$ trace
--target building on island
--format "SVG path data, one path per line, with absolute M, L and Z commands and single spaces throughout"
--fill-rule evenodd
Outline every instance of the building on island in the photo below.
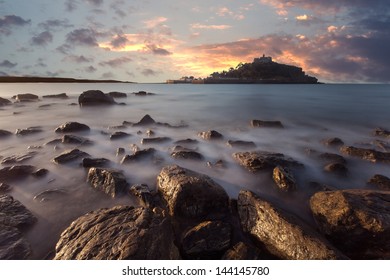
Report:
M 272 57 L 266 57 L 264 53 L 263 56 L 259 58 L 255 58 L 254 61 L 254 63 L 271 63 L 272 61 Z

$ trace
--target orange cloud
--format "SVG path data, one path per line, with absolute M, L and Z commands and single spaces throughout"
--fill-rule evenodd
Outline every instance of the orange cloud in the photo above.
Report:
M 144 23 L 147 28 L 153 28 L 167 21 L 169 19 L 165 17 L 157 17 L 149 20 L 144 21 Z
M 306 14 L 302 15 L 296 16 L 296 19 L 299 21 L 304 21 L 309 20 L 309 16 L 308 16 Z

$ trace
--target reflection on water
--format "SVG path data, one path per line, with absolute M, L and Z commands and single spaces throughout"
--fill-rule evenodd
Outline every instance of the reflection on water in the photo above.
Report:
M 304 152 L 309 148 L 323 152 L 338 153 L 337 149 L 324 146 L 320 140 L 338 136 L 348 145 L 361 145 L 377 139 L 370 134 L 376 126 L 388 127 L 390 96 L 390 86 L 382 85 L 158 85 L 112 84 L 1 84 L 0 96 L 8 98 L 15 94 L 31 92 L 40 96 L 65 92 L 71 97 L 66 100 L 42 99 L 38 102 L 16 104 L 0 108 L 0 128 L 14 132 L 18 128 L 40 126 L 44 132 L 23 137 L 12 136 L 1 140 L 0 156 L 4 157 L 28 152 L 28 146 L 38 146 L 36 155 L 25 163 L 49 170 L 49 174 L 42 178 L 31 178 L 13 183 L 10 194 L 27 206 L 38 218 L 38 222 L 27 234 L 34 251 L 33 258 L 43 258 L 54 246 L 61 232 L 77 217 L 89 211 L 121 204 L 132 204 L 137 203 L 129 196 L 112 199 L 92 189 L 86 182 L 86 171 L 76 163 L 56 166 L 51 160 L 63 151 L 77 146 L 67 144 L 43 145 L 49 141 L 61 137 L 53 131 L 57 126 L 68 121 L 78 121 L 92 127 L 89 133 L 76 133 L 93 141 L 92 145 L 77 147 L 95 157 L 104 157 L 112 161 L 111 167 L 123 170 L 130 184 L 146 183 L 154 189 L 157 175 L 163 166 L 174 163 L 209 175 L 224 187 L 232 198 L 236 198 L 240 189 L 250 189 L 282 204 L 286 208 L 310 222 L 311 218 L 308 209 L 308 199 L 315 190 L 308 184 L 313 181 L 341 188 L 364 188 L 369 178 L 375 174 L 390 176 L 388 165 L 371 163 L 347 157 L 349 174 L 346 178 L 324 173 L 323 168 L 324 163 Z M 305 164 L 305 168 L 297 174 L 299 189 L 294 193 L 284 194 L 276 190 L 269 171 L 252 175 L 232 160 L 232 153 L 243 150 L 226 146 L 226 140 L 238 140 L 253 141 L 259 150 L 283 153 Z M 130 95 L 125 99 L 116 100 L 127 104 L 107 107 L 81 108 L 70 103 L 77 103 L 77 97 L 82 91 L 93 88 L 108 91 L 135 92 L 143 89 L 157 95 L 143 97 Z M 153 147 L 157 150 L 158 164 L 149 161 L 128 165 L 120 165 L 121 157 L 116 156 L 116 149 L 123 146 L 130 155 L 132 143 L 142 148 Z M 198 143 L 192 146 L 206 158 L 200 162 L 178 161 L 169 156 L 174 141 L 187 138 L 198 139 Z M 149 114 L 157 121 L 175 125 L 185 123 L 189 127 L 177 129 L 160 126 L 140 127 L 108 128 L 120 125 L 125 121 L 138 122 L 145 114 Z M 281 120 L 285 129 L 250 128 L 250 119 Z M 151 128 L 157 137 L 170 137 L 172 142 L 150 145 L 142 145 L 141 140 Z M 224 140 L 211 142 L 200 139 L 196 133 L 214 128 L 224 135 Z M 59 196 L 54 195 L 46 202 L 34 201 L 34 196 L 48 189 L 61 189 Z M 130 137 L 110 142 L 107 133 L 122 131 L 129 133 Z M 205 162 L 213 163 L 222 159 L 226 168 L 210 168 Z

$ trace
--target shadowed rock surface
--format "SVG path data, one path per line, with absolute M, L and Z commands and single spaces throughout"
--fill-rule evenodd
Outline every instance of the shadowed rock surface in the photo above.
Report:
M 220 133 L 214 130 L 208 130 L 210 131 L 200 132 L 199 131 L 198 136 L 206 140 L 218 140 L 223 138 L 223 135 Z
M 144 138 L 141 140 L 141 144 L 157 144 L 164 143 L 172 140 L 170 139 L 172 138 L 166 137 L 157 137 L 153 138 Z
M 153 209 L 127 206 L 117 206 L 110 209 L 102 209 L 91 212 L 75 220 L 62 234 L 56 246 L 56 254 L 54 259 L 61 260 L 132 260 L 161 260 L 180 259 L 179 253 L 173 241 L 173 235 L 169 219 L 160 208 Z
M 89 126 L 86 125 L 81 123 L 75 122 L 68 122 L 66 123 L 61 125 L 55 129 L 55 132 L 58 133 L 68 133 L 84 131 L 88 131 L 90 130 Z
M 74 149 L 70 151 L 66 151 L 62 153 L 53 159 L 54 162 L 58 164 L 64 164 L 75 160 L 80 158 L 89 156 L 90 155 L 78 149 Z
M 18 94 L 12 97 L 14 99 L 18 102 L 23 102 L 38 101 L 39 99 L 39 97 L 37 95 L 29 93 L 24 93 L 26 94 Z
M 260 251 L 259 249 L 250 245 L 243 243 L 245 242 L 240 242 L 236 244 L 232 247 L 232 248 L 226 251 L 222 258 L 224 260 L 257 260 L 259 259 Z
M 332 153 L 321 153 L 320 155 L 319 153 L 319 158 L 323 161 L 327 163 L 337 163 L 345 165 L 346 163 L 346 161 L 344 157 L 340 155 Z
M 153 157 L 156 151 L 154 148 L 147 148 L 149 149 L 139 150 L 138 150 L 131 155 L 126 155 L 122 158 L 121 163 L 122 164 L 133 163 L 137 161 Z
M 32 151 L 22 155 L 15 155 L 3 158 L 1 162 L 1 164 L 16 164 L 21 163 L 30 159 L 34 157 L 37 153 L 38 152 Z
M 23 205 L 19 201 L 15 200 L 12 196 L 6 195 L 0 195 L 0 226 L 7 226 L 19 228 L 19 229 L 24 228 L 33 224 L 36 222 L 36 219 L 30 211 Z
M 324 171 L 335 174 L 339 176 L 343 176 L 345 177 L 348 173 L 348 169 L 344 164 L 336 162 L 337 163 L 331 163 L 324 166 Z
M 114 132 L 114 133 L 110 135 L 110 140 L 114 140 L 121 139 L 131 136 L 131 135 L 125 132 L 120 131 L 118 132 Z
M 106 105 L 112 105 L 116 104 L 115 100 L 110 96 L 108 94 L 104 94 L 102 91 L 98 90 L 89 90 L 84 92 L 79 96 L 78 101 L 79 105 L 82 106 Z
M 331 138 L 323 140 L 322 143 L 327 146 L 336 147 L 344 145 L 344 143 L 340 138 L 334 137 L 335 138 Z
M 12 132 L 5 130 L 0 129 L 0 138 L 4 138 L 12 135 Z
M 256 146 L 254 142 L 252 141 L 232 140 L 228 140 L 226 144 L 227 144 L 227 146 L 235 148 L 255 148 Z
M 35 195 L 33 199 L 36 201 L 41 202 L 45 202 L 53 200 L 62 198 L 63 196 L 68 194 L 66 190 L 62 189 L 50 189 L 43 191 L 36 195 Z
M 288 191 L 292 191 L 297 189 L 297 184 L 295 179 L 292 173 L 289 169 L 281 167 L 282 166 L 278 166 L 273 169 L 273 179 L 276 184 L 280 190 L 288 192 Z
M 154 197 L 149 188 L 148 185 L 144 184 L 138 184 L 140 185 L 135 185 L 131 186 L 130 191 L 130 193 L 139 198 L 139 199 L 141 203 L 144 207 L 154 207 L 155 205 Z
M 0 224 L 0 260 L 23 260 L 28 259 L 31 253 L 30 245 L 23 237 L 22 233 L 16 228 L 3 225 Z
M 103 167 L 109 165 L 110 162 L 111 161 L 105 158 L 83 158 L 82 162 L 82 166 L 85 168 L 94 167 Z
M 370 161 L 374 163 L 379 162 L 390 163 L 390 153 L 382 152 L 377 151 L 372 149 L 359 148 L 351 146 L 343 146 L 340 148 L 340 152 L 347 155 L 358 157 L 365 160 Z
M 356 190 L 344 190 L 340 191 L 319 192 L 313 195 L 310 200 L 310 204 L 314 217 L 322 232 L 340 249 L 351 258 L 366 259 L 372 258 L 379 259 L 390 259 L 390 192 L 386 191 Z
M 86 138 L 78 136 L 72 135 L 64 135 L 62 138 L 61 142 L 65 144 L 72 144 L 83 145 L 87 145 L 92 144 L 92 141 Z
M 7 182 L 9 181 L 23 179 L 27 177 L 33 173 L 36 167 L 29 165 L 14 165 L 16 166 L 6 167 L 0 169 L 0 180 L 3 181 Z
M 373 133 L 374 136 L 379 136 L 383 137 L 390 138 L 390 131 L 387 130 L 382 128 L 376 128 Z
M 61 94 L 47 95 L 42 96 L 42 98 L 50 98 L 61 99 L 65 99 L 69 98 L 66 93 L 59 93 Z
M 116 98 L 127 98 L 127 94 L 122 92 L 110 92 L 107 94 L 111 97 Z
M 387 177 L 379 174 L 377 174 L 370 178 L 368 182 L 369 184 L 377 186 L 379 189 L 384 190 L 390 191 L 390 178 Z
M 276 207 L 269 202 L 263 199 L 249 191 L 240 191 L 238 199 L 238 212 L 240 217 L 242 228 L 265 246 L 270 253 L 282 259 L 306 260 L 307 259 L 341 259 L 345 257 L 340 253 L 313 229 L 297 217 L 284 211 Z
M 127 181 L 122 171 L 113 169 L 109 169 L 97 168 L 94 167 L 89 169 L 87 180 L 91 185 L 92 187 L 105 193 L 113 198 L 121 194 L 125 193 L 128 186 Z
M 33 134 L 36 134 L 44 131 L 39 127 L 28 127 L 30 128 L 17 129 L 15 133 L 16 135 L 21 136 L 25 136 Z
M 176 159 L 193 160 L 202 160 L 203 158 L 202 154 L 201 154 L 198 152 L 190 149 L 184 148 L 182 147 L 178 149 L 176 146 L 174 150 L 171 154 L 171 158 L 172 157 Z
M 149 115 L 148 114 L 146 115 L 138 122 L 132 125 L 135 126 L 144 126 L 156 124 L 155 120 Z
M 271 121 L 255 120 L 251 120 L 251 126 L 254 127 L 260 127 L 277 128 L 283 128 L 283 126 L 281 122 L 279 121 Z
M 3 194 L 10 191 L 12 188 L 11 186 L 5 183 L 1 183 L 0 181 L 0 194 Z
M 0 97 L 0 106 L 3 106 L 11 104 L 11 101 L 7 99 Z

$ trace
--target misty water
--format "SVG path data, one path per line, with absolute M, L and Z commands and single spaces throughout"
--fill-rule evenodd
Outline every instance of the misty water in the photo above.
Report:
M 324 163 L 314 156 L 307 153 L 307 148 L 323 152 L 339 153 L 336 148 L 329 147 L 320 142 L 325 139 L 339 136 L 346 144 L 361 147 L 378 148 L 370 144 L 375 140 L 387 141 L 371 135 L 376 126 L 390 129 L 390 85 L 176 85 L 154 84 L 0 84 L 0 96 L 9 99 L 14 95 L 22 93 L 31 93 L 39 95 L 66 93 L 70 98 L 63 100 L 40 98 L 38 102 L 16 103 L 0 108 L 0 128 L 14 132 L 20 128 L 40 126 L 44 132 L 22 137 L 13 136 L 0 140 L 0 156 L 5 157 L 18 154 L 24 154 L 32 150 L 38 152 L 33 158 L 23 163 L 48 169 L 49 173 L 43 178 L 32 177 L 11 183 L 12 189 L 9 193 L 34 213 L 39 221 L 26 233 L 33 250 L 32 258 L 42 259 L 53 250 L 61 232 L 76 218 L 92 210 L 124 204 L 136 205 L 136 200 L 128 195 L 113 199 L 91 188 L 86 181 L 87 171 L 76 162 L 59 166 L 51 160 L 62 152 L 76 147 L 88 153 L 93 157 L 104 157 L 111 160 L 111 167 L 123 170 L 130 185 L 145 183 L 152 189 L 156 189 L 156 178 L 162 167 L 173 163 L 208 175 L 224 187 L 232 198 L 236 198 L 240 189 L 248 189 L 267 197 L 312 224 L 308 199 L 316 191 L 309 182 L 319 182 L 339 189 L 360 188 L 371 188 L 365 183 L 375 174 L 390 176 L 389 165 L 369 162 L 346 156 L 349 176 L 341 177 L 323 171 Z M 232 153 L 246 150 L 258 150 L 282 153 L 304 164 L 305 168 L 296 173 L 299 188 L 293 193 L 283 193 L 276 188 L 269 170 L 253 175 L 233 160 Z M 80 146 L 65 144 L 55 146 L 43 144 L 62 136 L 54 132 L 55 128 L 68 121 L 75 121 L 89 125 L 92 131 L 74 134 L 93 140 L 93 145 Z M 115 100 L 127 104 L 102 107 L 80 107 L 70 103 L 77 103 L 78 97 L 84 90 L 98 89 L 104 92 L 117 91 L 128 93 L 128 98 Z M 133 143 L 141 148 L 154 147 L 157 151 L 158 162 L 148 160 L 136 164 L 120 165 L 121 157 L 116 156 L 117 147 L 126 148 L 126 154 L 131 154 Z M 188 138 L 197 139 L 198 143 L 191 146 L 204 156 L 204 160 L 196 162 L 172 159 L 169 152 L 175 146 L 174 141 Z M 186 124 L 186 128 L 172 128 L 160 126 L 114 128 L 126 121 L 137 122 L 146 114 L 151 115 L 156 121 L 176 125 Z M 262 128 L 252 128 L 249 122 L 253 119 L 282 121 L 284 129 Z M 157 137 L 169 137 L 173 140 L 164 144 L 142 145 L 140 140 L 146 137 L 147 129 L 152 129 Z M 198 132 L 213 129 L 224 135 L 224 141 L 206 141 L 197 136 Z M 237 149 L 226 146 L 226 140 L 241 140 L 252 141 L 258 146 L 254 149 Z M 51 189 L 61 189 L 63 194 L 42 202 L 34 199 L 37 194 Z M 127 138 L 111 141 L 106 133 L 122 131 L 132 134 Z M 206 162 L 213 163 L 221 159 L 225 162 L 225 168 L 210 168 Z M 130 94 L 142 90 L 156 94 L 148 96 L 137 96 Z

